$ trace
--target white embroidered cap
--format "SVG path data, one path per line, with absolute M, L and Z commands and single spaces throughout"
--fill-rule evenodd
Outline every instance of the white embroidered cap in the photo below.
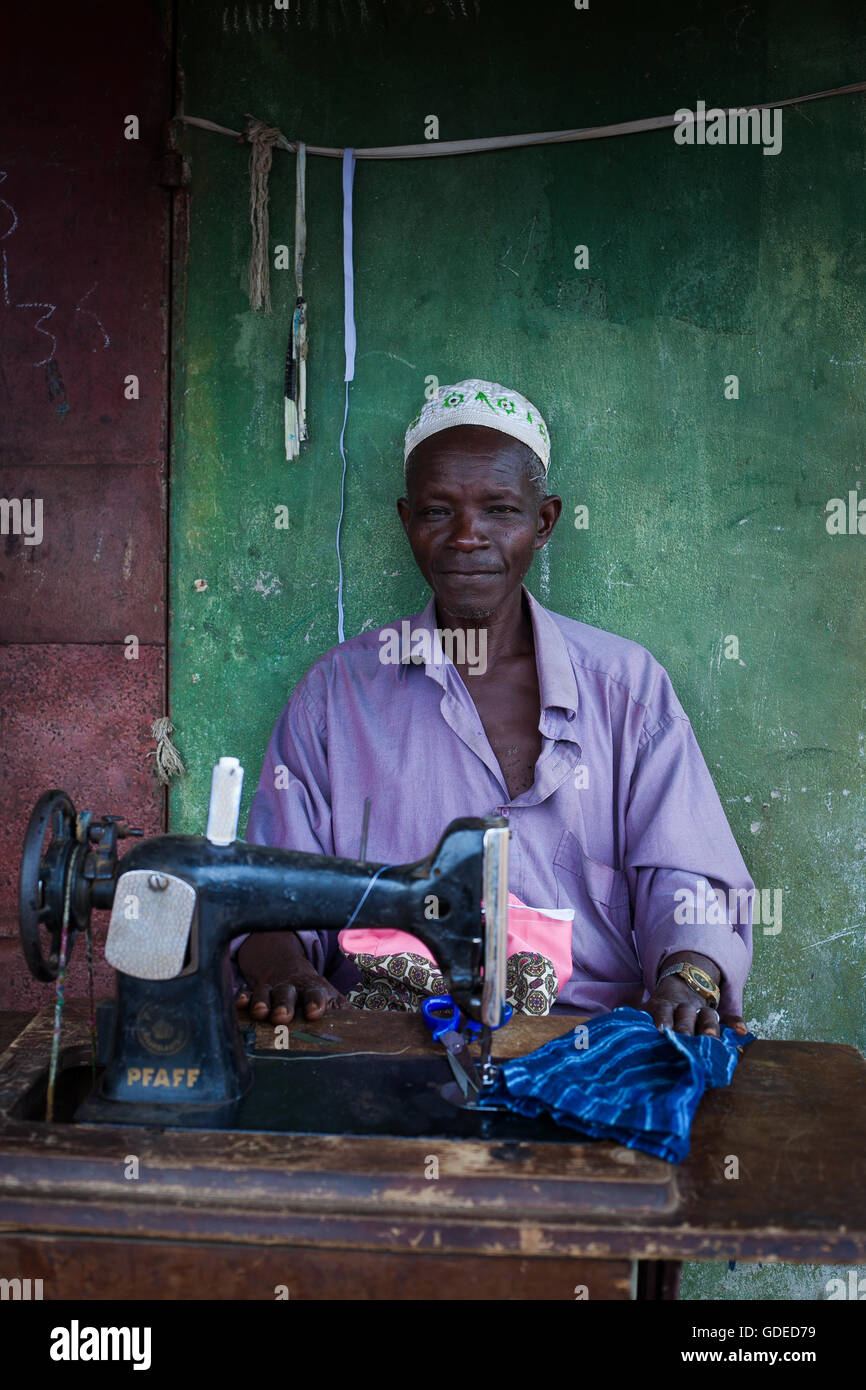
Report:
M 444 429 L 461 425 L 480 425 L 489 427 L 510 435 L 527 444 L 541 460 L 546 474 L 549 467 L 550 443 L 546 424 L 538 411 L 521 393 L 498 384 L 476 379 L 467 379 L 454 385 L 439 387 L 435 395 L 410 423 L 406 431 L 404 445 L 404 468 L 410 452 L 424 439 Z

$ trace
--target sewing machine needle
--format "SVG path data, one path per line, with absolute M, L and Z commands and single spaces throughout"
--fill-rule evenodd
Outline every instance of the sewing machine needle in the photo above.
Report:
M 481 1069 L 482 1084 L 486 1085 L 488 1081 L 489 1067 L 489 1062 L 492 1040 L 492 1031 L 490 1027 L 486 1025 L 482 1027 L 481 1038 Z

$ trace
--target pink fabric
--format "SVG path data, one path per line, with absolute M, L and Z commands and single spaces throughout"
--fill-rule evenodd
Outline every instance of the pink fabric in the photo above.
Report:
M 507 952 L 509 957 L 522 950 L 542 954 L 553 963 L 560 991 L 573 974 L 572 950 L 572 927 L 574 911 L 565 909 L 537 909 L 526 906 L 514 893 L 509 893 Z M 365 927 L 342 930 L 338 938 L 340 949 L 347 955 L 367 954 L 381 956 L 404 952 L 414 952 L 436 962 L 433 953 L 416 938 L 400 930 Z

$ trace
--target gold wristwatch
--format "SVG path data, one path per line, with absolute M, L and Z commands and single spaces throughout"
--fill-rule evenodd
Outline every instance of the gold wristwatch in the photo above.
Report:
M 681 961 L 671 966 L 659 975 L 658 982 L 670 975 L 676 975 L 683 979 L 689 986 L 705 999 L 710 1008 L 717 1009 L 720 997 L 720 989 L 706 972 L 690 963 Z

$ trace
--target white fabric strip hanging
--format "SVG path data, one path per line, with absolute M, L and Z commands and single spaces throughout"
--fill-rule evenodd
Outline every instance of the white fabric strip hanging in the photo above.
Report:
M 295 265 L 297 330 L 295 336 L 295 347 L 298 366 L 298 383 L 297 406 L 299 442 L 308 439 L 306 412 L 307 317 L 307 308 L 303 293 L 303 270 L 307 236 L 305 194 L 306 166 L 306 145 L 299 141 L 297 156 L 295 235 Z
M 295 248 L 294 256 L 296 297 L 286 356 L 284 396 L 284 412 L 286 460 L 299 457 L 301 442 L 307 439 L 306 412 L 306 367 L 307 351 L 306 306 L 303 296 L 303 268 L 306 246 L 305 180 L 306 168 L 306 145 L 299 141 L 296 162 Z
M 343 153 L 343 237 L 345 392 L 344 413 L 339 446 L 343 464 L 341 480 L 341 495 L 336 537 L 336 546 L 338 562 L 338 642 L 344 642 L 343 573 L 340 545 L 341 528 L 345 509 L 345 485 L 347 466 L 345 450 L 345 433 L 348 415 L 349 383 L 354 377 L 356 345 L 356 331 L 354 317 L 353 235 L 352 222 L 352 201 L 355 160 L 353 149 L 346 149 Z

